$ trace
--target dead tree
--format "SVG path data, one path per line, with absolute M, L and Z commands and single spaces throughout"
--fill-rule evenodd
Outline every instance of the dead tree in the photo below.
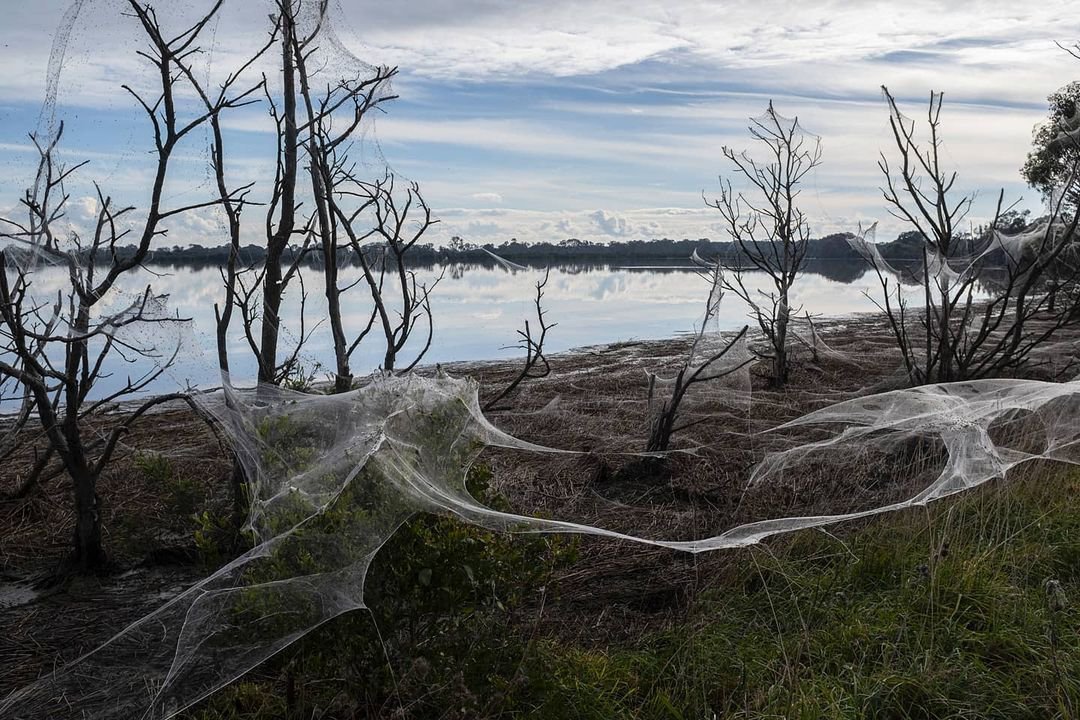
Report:
M 891 215 L 911 225 L 923 238 L 922 264 L 916 274 L 925 307 L 913 313 L 901 292 L 897 269 L 891 268 L 867 242 L 858 246 L 877 273 L 884 295 L 877 303 L 887 316 L 911 382 L 916 384 L 962 380 L 1011 374 L 1029 361 L 1033 352 L 1052 339 L 1058 331 L 1076 321 L 1080 288 L 1080 266 L 1075 262 L 1076 232 L 1080 209 L 1065 205 L 1065 191 L 1051 205 L 1048 215 L 1016 234 L 1001 233 L 1004 193 L 999 193 L 994 218 L 984 233 L 972 235 L 962 227 L 974 201 L 974 195 L 958 196 L 954 189 L 958 174 L 944 166 L 941 155 L 941 93 L 931 92 L 926 118 L 928 137 L 923 143 L 916 137 L 916 122 L 901 114 L 893 96 L 883 87 L 890 114 L 890 128 L 898 160 L 892 163 L 883 152 L 878 164 L 886 180 L 882 191 Z M 1066 185 L 1076 186 L 1078 168 L 1074 166 Z M 977 290 L 990 295 L 979 301 Z
M 768 343 L 768 350 L 764 354 L 771 362 L 773 383 L 778 386 L 786 384 L 789 375 L 788 334 L 790 319 L 799 309 L 791 307 L 791 290 L 805 258 L 810 229 L 807 220 L 797 203 L 802 181 L 821 161 L 820 139 L 806 134 L 796 118 L 788 119 L 776 114 L 771 101 L 765 114 L 750 121 L 749 133 L 760 145 L 767 160 L 757 161 L 747 153 L 723 147 L 724 156 L 732 163 L 734 175 L 749 184 L 747 193 L 733 191 L 732 182 L 721 177 L 721 197 L 706 204 L 719 210 L 724 219 L 727 231 L 738 247 L 738 255 L 727 268 L 724 286 L 748 304 L 752 317 Z M 769 293 L 753 292 L 744 282 L 745 268 L 768 275 L 773 287 Z
M 277 13 L 271 16 L 271 29 L 267 42 L 234 76 L 246 70 L 276 44 L 280 48 L 282 92 L 278 97 L 271 93 L 265 74 L 260 85 L 277 138 L 275 172 L 268 201 L 257 203 L 235 193 L 225 182 L 226 147 L 219 125 L 213 124 L 211 158 L 217 192 L 228 221 L 230 256 L 221 271 L 225 294 L 222 303 L 215 305 L 218 360 L 220 370 L 227 375 L 232 367 L 227 349 L 234 313 L 239 314 L 241 332 L 257 367 L 259 384 L 278 385 L 302 372 L 299 355 L 315 328 L 306 326 L 306 294 L 302 272 L 303 264 L 312 248 L 310 220 L 306 224 L 299 216 L 302 203 L 299 181 L 301 162 L 295 50 L 299 1 L 281 0 L 277 4 Z M 257 264 L 243 264 L 240 257 L 241 214 L 245 207 L 258 204 L 267 207 L 262 223 L 267 252 Z M 281 350 L 282 321 L 281 311 L 286 291 L 300 285 L 299 332 L 286 353 Z M 211 102 L 200 87 L 199 95 L 205 105 Z
M 349 156 L 349 151 L 366 116 L 381 103 L 396 98 L 388 92 L 390 80 L 396 73 L 396 68 L 376 67 L 368 77 L 333 78 L 317 91 L 313 83 L 318 80 L 319 70 L 310 70 L 310 61 L 318 49 L 321 22 L 302 38 L 292 34 L 292 51 L 299 92 L 303 105 L 302 145 L 305 149 L 310 176 L 310 189 L 314 204 L 311 226 L 321 257 L 328 322 L 335 355 L 335 392 L 347 391 L 352 385 L 351 356 L 373 325 L 381 299 L 381 290 L 369 284 L 373 299 L 373 311 L 365 328 L 349 339 L 342 312 L 342 295 L 361 281 L 356 281 L 342 287 L 339 280 L 339 259 L 349 243 L 345 232 L 341 232 L 339 215 L 335 211 L 344 190 L 353 186 L 356 169 Z
M 229 188 L 225 180 L 226 151 L 224 138 L 219 125 L 213 125 L 211 156 L 218 198 L 226 214 L 231 252 L 225 266 L 221 271 L 225 294 L 223 301 L 215 306 L 218 359 L 220 370 L 227 375 L 231 366 L 227 345 L 234 315 L 238 312 L 243 336 L 257 367 L 257 379 L 260 384 L 278 385 L 302 371 L 299 361 L 302 348 L 315 328 L 306 327 L 306 292 L 303 286 L 302 267 L 311 250 L 311 221 L 301 217 L 303 186 L 300 181 L 301 159 L 300 124 L 295 46 L 298 33 L 297 19 L 302 3 L 298 0 L 276 0 L 277 12 L 271 16 L 271 30 L 266 43 L 231 79 L 245 71 L 275 45 L 279 47 L 281 91 L 278 95 L 271 93 L 265 74 L 259 86 L 275 128 L 276 144 L 275 172 L 269 198 L 262 202 L 255 202 Z M 240 259 L 241 215 L 246 206 L 264 205 L 263 231 L 267 251 L 259 263 L 244 265 Z M 281 312 L 286 293 L 296 285 L 300 286 L 299 332 L 286 353 L 282 354 L 281 341 L 283 328 Z M 211 102 L 195 78 L 190 78 L 204 104 Z
M 138 336 L 149 326 L 168 327 L 183 321 L 165 311 L 164 301 L 147 286 L 118 307 L 102 301 L 123 290 L 124 281 L 142 266 L 154 239 L 166 233 L 169 217 L 221 203 L 220 197 L 184 206 L 167 207 L 162 199 L 173 156 L 183 139 L 225 110 L 246 103 L 257 87 L 233 92 L 234 79 L 201 111 L 181 117 L 177 96 L 190 91 L 185 82 L 189 60 L 199 52 L 199 36 L 221 8 L 221 2 L 180 34 L 162 29 L 152 8 L 130 0 L 130 11 L 138 20 L 150 47 L 138 54 L 150 63 L 160 81 L 156 97 L 147 98 L 130 87 L 123 86 L 144 111 L 151 126 L 156 160 L 145 212 L 137 219 L 134 206 L 119 206 L 97 186 L 98 211 L 87 238 L 73 229 L 62 232 L 67 200 L 65 184 L 85 163 L 67 167 L 56 160 L 56 149 L 64 128 L 48 139 L 31 136 L 40 157 L 36 183 L 22 198 L 27 220 L 4 219 L 2 236 L 13 243 L 0 257 L 0 308 L 1 374 L 18 382 L 34 397 L 34 411 L 50 446 L 73 483 L 76 517 L 72 560 L 81 570 L 97 569 L 105 565 L 97 482 L 133 422 L 156 405 L 182 396 L 174 393 L 153 398 L 120 414 L 105 434 L 90 433 L 85 424 L 95 412 L 139 395 L 166 371 L 179 350 L 179 331 L 166 333 L 178 339 L 170 351 L 157 347 L 160 339 L 144 340 Z M 34 280 L 45 266 L 66 273 L 69 285 L 48 298 L 38 294 Z M 124 362 L 134 366 L 141 361 L 151 366 L 106 389 L 110 363 Z M 120 252 L 120 242 L 133 231 L 137 236 L 134 253 Z M 228 196 L 235 198 L 246 190 L 239 187 Z
M 665 383 L 670 385 L 670 391 L 662 391 L 660 379 L 654 374 L 649 374 L 648 403 L 650 410 L 649 436 L 646 445 L 646 452 L 667 452 L 674 434 L 693 425 L 701 420 L 686 420 L 683 416 L 683 405 L 691 388 L 729 376 L 747 367 L 753 359 L 742 357 L 738 351 L 745 339 L 749 326 L 745 326 L 733 337 L 722 339 L 719 349 L 706 347 L 709 339 L 708 327 L 715 319 L 725 286 L 724 270 L 719 262 L 703 264 L 704 274 L 711 286 L 704 316 L 689 351 L 680 364 L 673 378 Z
M 537 282 L 534 304 L 536 314 L 538 333 L 534 335 L 530 322 L 526 319 L 523 330 L 517 331 L 520 338 L 517 347 L 525 351 L 526 355 L 521 369 L 518 374 L 502 391 L 483 406 L 483 410 L 488 411 L 496 409 L 498 403 L 513 392 L 522 382 L 532 379 L 541 379 L 550 375 L 550 366 L 544 352 L 544 345 L 548 331 L 555 327 L 557 323 L 548 323 L 545 318 L 542 302 L 545 288 L 549 278 L 549 272 L 545 271 L 543 279 Z
M 281 381 L 277 362 L 281 305 L 291 272 L 282 270 L 282 257 L 296 230 L 298 158 L 298 136 L 293 42 L 297 30 L 291 0 L 279 0 L 276 20 L 281 36 L 282 68 L 282 107 L 280 111 L 268 92 L 267 97 L 278 135 L 278 159 L 272 197 L 266 215 L 267 250 L 261 273 L 256 274 L 257 285 L 262 289 L 261 311 L 262 315 L 261 330 L 256 357 L 258 361 L 258 378 L 260 382 L 274 384 Z M 245 324 L 245 332 L 250 336 L 252 326 Z
M 382 331 L 385 351 L 381 367 L 384 371 L 406 373 L 413 369 L 429 350 L 433 335 L 433 318 L 431 310 L 431 293 L 441 279 L 441 275 L 429 284 L 419 282 L 414 271 L 409 269 L 409 252 L 437 221 L 416 183 L 409 183 L 403 193 L 396 187 L 396 177 L 389 172 L 375 181 L 362 180 L 350 172 L 342 174 L 330 206 L 360 267 L 371 296 L 373 309 L 366 327 L 355 336 L 344 350 L 349 356 L 377 323 Z M 421 321 L 424 344 L 419 348 L 405 367 L 400 367 L 399 360 L 407 342 L 414 336 Z M 387 276 L 394 287 L 393 294 L 386 289 Z
M 219 365 L 228 370 L 225 346 L 234 307 L 238 311 L 245 338 L 258 363 L 261 383 L 278 384 L 297 374 L 300 348 L 316 327 L 306 327 L 303 308 L 307 298 L 302 271 L 305 261 L 316 257 L 323 279 L 327 324 L 333 344 L 335 391 L 347 390 L 353 382 L 351 360 L 358 347 L 376 326 L 382 328 L 386 343 L 382 368 L 395 371 L 406 342 L 421 321 L 427 319 L 427 343 L 405 370 L 411 369 L 427 350 L 431 339 L 430 290 L 408 268 L 408 252 L 435 221 L 415 183 L 399 199 L 392 174 L 371 180 L 364 177 L 350 156 L 368 114 L 392 96 L 388 86 L 397 69 L 381 67 L 335 75 L 324 48 L 326 3 L 278 0 L 271 40 L 281 46 L 281 94 L 274 96 L 268 90 L 264 96 L 278 133 L 277 169 L 266 215 L 266 254 L 260 266 L 241 268 L 231 259 L 223 274 L 227 298 L 218 313 Z M 281 358 L 282 300 L 287 287 L 295 281 L 301 286 L 300 333 L 291 353 Z M 364 327 L 348 329 L 342 309 L 347 293 L 358 286 L 366 287 L 371 295 L 371 311 Z M 354 257 L 363 270 L 359 279 L 342 283 L 340 275 L 341 262 Z M 285 252 L 293 242 L 301 243 L 286 264 Z M 239 248 L 238 222 L 232 234 L 234 250 Z M 389 299 L 388 277 L 398 298 Z M 229 190 L 219 181 L 219 192 L 223 197 Z M 377 239 L 374 247 L 363 243 Z

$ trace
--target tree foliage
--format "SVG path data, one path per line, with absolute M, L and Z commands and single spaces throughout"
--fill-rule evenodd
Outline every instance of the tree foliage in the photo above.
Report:
M 1073 81 L 1048 96 L 1049 107 L 1047 120 L 1034 128 L 1032 148 L 1020 172 L 1030 186 L 1038 190 L 1046 197 L 1050 197 L 1055 189 L 1067 184 L 1080 158 L 1080 149 L 1075 142 L 1064 141 L 1062 131 L 1073 127 L 1077 120 L 1077 109 L 1080 102 L 1080 81 Z

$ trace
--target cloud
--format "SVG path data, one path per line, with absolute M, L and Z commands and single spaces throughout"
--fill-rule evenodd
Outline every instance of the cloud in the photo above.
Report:
M 100 205 L 98 199 L 92 196 L 82 196 L 71 200 L 69 206 L 74 220 L 85 222 L 89 222 L 96 219 L 100 209 Z
M 547 211 L 507 208 L 498 216 L 487 215 L 480 211 L 456 208 L 447 214 L 437 210 L 441 222 L 433 227 L 426 239 L 437 244 L 446 243 L 454 234 L 474 242 L 497 244 L 513 238 L 526 242 L 557 242 L 571 237 L 594 242 L 606 243 L 612 240 L 650 240 L 664 237 L 677 238 L 721 237 L 723 233 L 709 226 L 716 221 L 716 211 L 702 213 L 695 210 L 673 213 L 674 208 L 641 208 L 618 213 L 605 209 L 569 213 L 559 210 Z
M 634 227 L 626 218 L 615 215 L 602 210 L 597 210 L 588 216 L 600 230 L 603 234 L 619 237 L 626 237 L 636 230 Z
M 402 86 L 421 94 L 412 78 L 451 79 L 593 78 L 650 62 L 664 79 L 699 76 L 716 82 L 758 85 L 767 77 L 788 87 L 873 89 L 880 81 L 863 83 L 866 74 L 880 75 L 883 65 L 893 65 L 901 75 L 960 79 L 955 91 L 971 96 L 984 88 L 972 79 L 989 71 L 1012 78 L 1062 77 L 1070 72 L 1052 69 L 1068 62 L 1052 42 L 1077 36 L 1080 25 L 1065 0 L 1050 0 L 1022 8 L 1005 0 L 976 0 L 966 3 L 908 2 L 900 13 L 892 3 L 843 1 L 792 4 L 782 0 L 741 1 L 709 4 L 693 0 L 670 0 L 662 5 L 638 4 L 629 9 L 620 0 L 556 1 L 541 3 L 494 3 L 484 0 L 446 3 L 435 0 L 417 0 L 404 11 L 395 4 L 362 0 L 341 5 L 334 29 L 365 60 L 402 67 Z M 144 76 L 136 71 L 143 63 L 132 52 L 140 42 L 137 22 L 121 13 L 126 4 L 117 0 L 86 0 L 69 47 L 61 93 L 67 101 L 104 102 L 116 94 L 116 79 Z M 0 73 L 0 97 L 37 100 L 44 89 L 51 35 L 68 4 L 65 0 L 42 0 L 33 4 L 17 3 L 4 10 L 8 33 Z M 226 3 L 215 30 L 212 65 L 223 70 L 253 51 L 266 36 L 258 31 L 273 3 L 263 1 L 265 12 L 251 11 L 255 2 Z M 156 8 L 166 26 L 179 28 L 190 13 L 204 4 L 175 3 Z M 999 81 L 996 91 L 1012 96 L 1027 94 L 1031 86 Z M 936 63 L 921 62 L 931 53 Z M 843 66 L 845 72 L 821 72 Z
M 476 221 L 474 220 L 465 225 L 463 235 L 469 238 L 490 238 L 495 239 L 506 230 L 503 225 L 497 222 L 486 221 Z
M 433 77 L 514 77 L 534 73 L 557 77 L 593 75 L 652 60 L 678 60 L 746 70 L 820 61 L 862 62 L 891 52 L 936 51 L 972 60 L 985 47 L 1022 49 L 1032 41 L 1070 37 L 1077 26 L 1061 20 L 1070 17 L 1068 4 L 1059 0 L 1019 8 L 1015 3 L 993 0 L 946 4 L 925 1 L 905 3 L 902 12 L 886 1 L 791 3 L 779 0 L 703 4 L 694 0 L 671 0 L 660 5 L 635 5 L 631 12 L 617 0 L 595 0 L 586 3 L 555 0 L 541 4 L 472 2 L 448 4 L 429 2 L 407 15 L 387 4 L 354 3 L 345 12 L 345 21 L 366 28 L 364 39 L 371 51 L 421 75 Z
M 421 0 L 405 5 L 361 0 L 337 5 L 336 31 L 364 59 L 401 66 L 398 100 L 372 129 L 391 167 L 419 184 L 442 220 L 431 236 L 463 234 L 494 242 L 511 237 L 536 240 L 717 236 L 716 220 L 700 198 L 715 193 L 718 174 L 727 173 L 720 147 L 747 148 L 746 119 L 760 114 L 770 99 L 823 139 L 824 161 L 801 195 L 817 233 L 849 228 L 850 219 L 887 219 L 881 200 L 877 153 L 889 149 L 887 117 L 878 87 L 885 83 L 899 98 L 906 113 L 921 120 L 930 88 L 946 91 L 944 152 L 964 191 L 982 190 L 986 203 L 1002 185 L 1011 199 L 1025 192 L 1018 175 L 1035 125 L 1045 114 L 1045 95 L 1072 78 L 1078 66 L 1052 43 L 1080 36 L 1080 18 L 1061 0 L 1025 7 L 1002 0 L 976 0 L 966 3 L 908 2 L 902 10 L 882 1 L 835 0 L 794 5 L 780 0 L 713 2 L 674 0 L 658 5 L 605 0 L 516 3 Z M 132 53 L 140 45 L 135 20 L 119 15 L 123 0 L 89 0 L 74 31 L 59 88 L 59 112 L 80 115 L 70 127 L 68 158 L 96 157 L 88 169 L 120 203 L 138 205 L 150 181 L 141 153 L 149 139 L 132 99 L 116 89 L 120 82 L 147 83 L 144 63 Z M 5 7 L 9 33 L 0 54 L 0 166 L 5 171 L 4 202 L 17 196 L 29 156 L 24 131 L 32 128 L 44 87 L 51 35 L 67 1 L 42 0 Z M 237 183 L 258 179 L 263 196 L 274 167 L 263 152 L 274 128 L 264 106 L 256 105 L 223 117 L 234 150 L 226 170 Z M 252 25 L 255 1 L 227 3 L 202 67 L 211 83 L 266 37 Z M 203 197 L 207 166 L 195 137 L 168 193 L 170 201 Z M 177 219 L 166 243 L 215 242 L 220 230 L 212 216 Z M 160 4 L 159 15 L 172 28 L 204 2 Z M 383 158 L 375 146 L 370 167 L 376 171 Z M 252 70 L 268 69 L 273 81 L 273 58 Z

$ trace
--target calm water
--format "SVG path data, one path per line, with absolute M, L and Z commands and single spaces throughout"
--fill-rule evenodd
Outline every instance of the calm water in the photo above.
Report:
M 552 267 L 543 302 L 548 320 L 557 324 L 548 335 L 549 354 L 577 347 L 631 339 L 657 339 L 692 331 L 701 318 L 709 285 L 688 266 L 627 266 Z M 508 271 L 502 267 L 448 266 L 433 295 L 434 341 L 423 363 L 520 357 L 516 332 L 528 318 L 535 327 L 533 300 L 535 284 L 544 274 L 539 270 Z M 156 267 L 138 280 L 152 284 L 155 293 L 168 293 L 171 306 L 194 322 L 176 365 L 151 388 L 160 391 L 187 384 L 205 387 L 219 383 L 214 345 L 214 305 L 223 296 L 217 268 Z M 831 316 L 875 310 L 865 291 L 876 297 L 880 294 L 876 276 L 858 267 L 824 265 L 802 275 L 794 288 L 795 302 L 813 314 Z M 322 289 L 317 271 L 308 269 L 305 282 L 308 295 L 307 328 L 318 326 L 301 356 L 304 365 L 333 367 L 331 344 L 324 318 Z M 347 328 L 364 327 L 372 306 L 362 285 L 344 297 Z M 255 367 L 245 341 L 237 330 L 230 346 L 234 377 L 243 382 L 255 375 Z M 354 375 L 362 375 L 376 368 L 382 357 L 377 328 L 353 358 Z M 748 322 L 745 304 L 729 294 L 721 304 L 720 327 L 736 329 Z M 138 363 L 116 363 L 113 376 L 102 387 L 114 387 L 146 366 Z M 159 333 L 143 340 L 166 351 L 172 346 L 170 333 Z M 63 285 L 63 275 L 47 273 L 37 278 L 38 287 Z M 768 289 L 768 278 L 761 273 L 747 274 L 749 288 Z M 299 292 L 288 295 L 284 318 L 296 317 Z M 420 337 L 403 352 L 401 365 L 409 363 L 424 341 Z M 300 330 L 293 322 L 284 329 L 282 351 Z M 419 281 L 434 281 L 440 268 L 417 270 Z M 360 271 L 346 270 L 342 284 Z

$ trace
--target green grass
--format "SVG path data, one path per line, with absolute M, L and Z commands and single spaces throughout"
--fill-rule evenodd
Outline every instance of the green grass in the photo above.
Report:
M 341 638 L 348 627 L 356 642 L 314 643 L 279 661 L 275 672 L 218 694 L 202 718 L 328 717 L 663 718 L 1072 718 L 1080 704 L 1080 505 L 1080 475 L 1059 473 L 1059 477 L 1018 479 L 953 500 L 837 530 L 833 535 L 812 530 L 730 555 L 731 569 L 696 593 L 686 614 L 669 628 L 601 649 L 568 645 L 552 637 L 536 636 L 499 603 L 481 607 L 474 601 L 460 611 L 423 606 L 424 591 L 417 593 L 415 614 L 405 601 L 379 620 L 384 638 L 372 648 L 371 617 L 359 613 L 323 636 Z M 452 565 L 453 552 L 432 533 L 445 533 L 474 546 L 465 554 L 481 552 L 483 572 L 469 574 L 467 589 L 485 585 L 484 572 L 496 572 L 500 585 L 523 568 L 520 557 L 503 568 L 492 561 L 491 548 L 517 556 L 511 545 L 491 534 L 464 532 L 442 519 L 404 534 L 400 548 L 422 569 L 425 547 L 433 546 L 439 567 Z M 282 706 L 287 683 L 314 689 Z M 542 573 L 530 572 L 525 585 L 546 583 Z M 397 576 L 390 588 L 403 593 L 405 579 Z M 540 566 L 541 556 L 531 555 L 526 567 Z M 521 586 L 513 592 L 527 599 L 531 589 Z M 483 553 L 475 546 L 496 543 Z
M 685 623 L 628 647 L 596 652 L 545 644 L 532 660 L 538 671 L 548 667 L 552 679 L 541 695 L 521 699 L 534 717 L 755 718 L 1072 718 L 1080 700 L 1080 614 L 1074 604 L 1080 578 L 1080 508 L 1073 501 L 1080 483 L 1070 480 L 1020 483 L 874 521 L 839 538 L 812 531 L 743 553 L 733 574 L 699 594 Z

